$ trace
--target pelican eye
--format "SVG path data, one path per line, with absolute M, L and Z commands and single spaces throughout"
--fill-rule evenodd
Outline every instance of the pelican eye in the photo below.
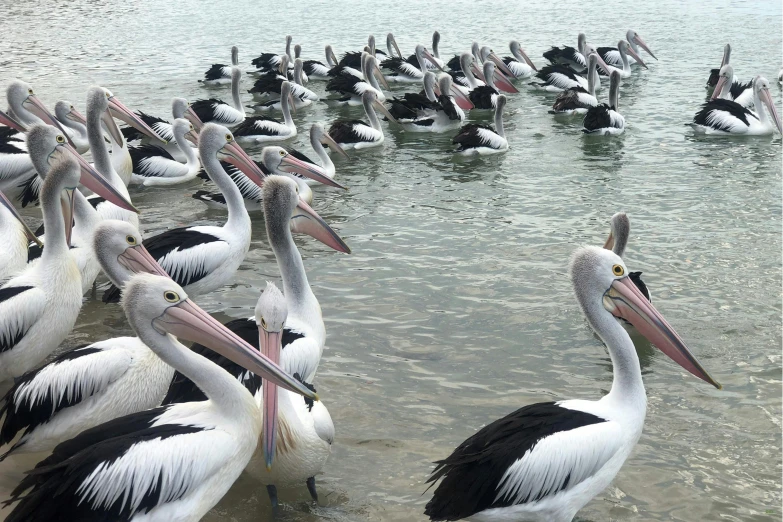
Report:
M 129 245 L 133 246 L 137 244 L 137 239 L 132 235 L 127 235 L 126 237 L 126 241 Z
M 615 276 L 623 276 L 625 272 L 624 268 L 620 265 L 616 264 L 612 266 L 612 271 Z
M 111 96 L 110 92 L 106 91 L 105 94 L 107 98 L 111 98 Z
M 298 186 L 299 185 L 295 186 L 295 190 L 297 194 L 299 193 L 299 189 Z
M 179 301 L 179 296 L 176 292 L 172 291 L 167 291 L 165 292 L 164 293 L 164 299 L 169 302 L 173 303 Z
M 35 94 L 34 93 L 32 88 L 29 88 L 28 90 L 28 94 L 31 95 Z
M 62 135 L 57 135 L 56 138 L 56 142 L 60 144 L 65 143 L 65 137 Z
M 227 142 L 231 142 L 233 139 L 233 137 L 230 133 L 225 135 L 225 139 Z
M 279 153 L 281 157 L 285 157 L 287 154 L 288 153 L 284 150 L 280 150 L 280 152 Z
M 265 330 L 267 330 L 267 324 L 264 318 L 262 316 L 261 321 L 261 327 Z
M 72 105 L 71 104 L 70 109 L 71 111 L 75 110 L 74 106 Z

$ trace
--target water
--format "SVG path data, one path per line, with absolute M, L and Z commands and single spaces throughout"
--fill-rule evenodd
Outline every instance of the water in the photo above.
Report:
M 195 81 L 211 63 L 228 61 L 230 45 L 239 45 L 242 64 L 264 51 L 281 51 L 286 33 L 303 45 L 305 57 L 321 59 L 325 43 L 339 51 L 360 48 L 370 32 L 380 39 L 391 29 L 407 53 L 439 29 L 444 57 L 468 48 L 474 38 L 501 51 L 512 37 L 520 40 L 538 65 L 549 44 L 573 44 L 581 29 L 594 44 L 614 45 L 630 26 L 640 32 L 660 59 L 622 84 L 620 106 L 628 124 L 624 135 L 610 139 L 585 139 L 578 119 L 555 119 L 545 112 L 553 97 L 526 90 L 510 98 L 506 113 L 509 153 L 476 161 L 455 160 L 449 152 L 450 136 L 409 135 L 392 128 L 382 149 L 353 154 L 353 160 L 336 159 L 339 179 L 350 192 L 318 187 L 313 207 L 351 244 L 353 256 L 337 254 L 307 237 L 298 240 L 312 286 L 323 308 L 329 338 L 316 383 L 338 429 L 333 453 L 319 482 L 322 506 L 314 508 L 304 487 L 280 491 L 285 507 L 280 520 L 419 521 L 428 496 L 424 480 L 436 461 L 485 424 L 525 404 L 545 400 L 600 397 L 612 384 L 608 355 L 579 313 L 566 276 L 568 257 L 579 244 L 603 244 L 613 212 L 627 210 L 633 226 L 627 261 L 633 270 L 643 270 L 655 303 L 725 389 L 720 392 L 693 378 L 648 344 L 638 345 L 650 404 L 643 437 L 612 485 L 579 513 L 582 520 L 772 521 L 781 519 L 781 274 L 781 138 L 700 138 L 685 126 L 704 99 L 706 74 L 719 63 L 724 42 L 733 43 L 732 65 L 743 80 L 759 73 L 774 82 L 781 63 L 780 2 L 745 2 L 543 2 L 478 4 L 461 0 L 425 4 L 411 0 L 373 5 L 339 1 L 170 3 L 143 0 L 138 2 L 15 4 L 4 7 L 0 48 L 0 88 L 15 76 L 27 79 L 50 106 L 59 98 L 71 99 L 81 110 L 87 86 L 98 83 L 110 88 L 127 106 L 167 115 L 171 97 L 229 96 L 227 89 L 205 90 Z M 221 319 L 248 316 L 265 281 L 280 279 L 258 215 L 251 250 L 232 285 L 197 300 Z M 204 209 L 189 197 L 201 184 L 131 191 L 147 235 L 190 223 L 221 223 L 225 213 Z M 243 477 L 205 520 L 255 521 L 271 512 L 263 487 Z M 87 302 L 67 346 L 129 333 L 121 312 L 94 301 Z M 342 112 L 319 106 L 298 111 L 295 118 L 301 134 L 294 145 L 308 154 L 306 130 L 313 121 L 328 122 L 357 110 Z M 21 458 L 4 463 L 0 497 L 37 458 Z

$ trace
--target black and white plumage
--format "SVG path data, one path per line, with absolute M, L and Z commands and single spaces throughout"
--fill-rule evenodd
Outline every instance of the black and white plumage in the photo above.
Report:
M 483 71 L 485 79 L 485 85 L 477 86 L 469 91 L 468 96 L 475 109 L 491 110 L 496 107 L 496 101 L 499 95 L 499 92 L 495 84 L 495 64 L 489 60 L 483 63 Z
M 731 100 L 746 108 L 753 107 L 754 103 L 753 81 L 743 82 L 737 79 L 734 73 L 733 68 L 729 63 L 720 68 L 716 85 L 710 100 L 718 99 Z
M 452 143 L 457 145 L 456 153 L 462 155 L 485 155 L 498 153 L 508 151 L 508 142 L 505 136 L 503 121 L 503 110 L 506 103 L 506 99 L 505 95 L 498 95 L 496 100 L 494 120 L 495 124 L 495 128 L 486 125 L 476 124 L 469 124 L 462 127 L 457 135 L 453 138 Z
M 694 117 L 692 125 L 697 132 L 712 134 L 768 135 L 776 131 L 780 133 L 782 128 L 780 119 L 769 90 L 769 81 L 758 75 L 753 82 L 753 91 L 755 112 L 750 110 L 731 100 L 716 99 L 704 104 Z
M 328 132 L 329 136 L 344 149 L 360 149 L 380 146 L 384 140 L 384 134 L 375 110 L 379 110 L 390 120 L 396 122 L 394 116 L 380 103 L 374 90 L 366 90 L 362 96 L 362 101 L 369 124 L 359 120 L 339 120 L 332 123 Z
M 620 51 L 618 47 L 598 47 L 596 51 L 606 64 L 615 67 L 623 67 L 623 60 Z M 634 53 L 638 55 L 639 51 L 639 47 L 643 48 L 650 56 L 657 60 L 655 56 L 649 48 L 644 40 L 640 37 L 636 31 L 629 29 L 626 34 L 626 41 Z M 628 62 L 632 65 L 637 63 L 635 57 L 630 57 Z
M 293 71 L 284 75 L 279 72 L 271 71 L 258 78 L 249 92 L 257 98 L 272 98 L 266 101 L 253 105 L 252 108 L 257 111 L 282 110 L 282 99 L 281 95 L 282 85 L 287 80 L 290 84 L 291 96 L 293 101 L 292 105 L 295 109 L 306 107 L 319 99 L 318 95 L 304 86 L 303 65 L 301 58 L 296 58 Z M 281 71 L 287 69 L 288 58 L 283 55 L 281 67 Z
M 584 114 L 592 107 L 596 106 L 598 103 L 595 93 L 596 86 L 600 81 L 597 71 L 597 55 L 591 52 L 588 58 L 588 68 L 587 72 L 588 84 L 588 88 L 576 87 L 572 87 L 561 92 L 557 97 L 552 108 L 549 112 L 555 114 Z
M 187 182 L 195 179 L 201 167 L 200 162 L 194 150 L 191 146 L 189 140 L 196 142 L 198 138 L 194 128 L 190 122 L 183 118 L 174 120 L 173 127 L 174 141 L 187 161 L 184 165 L 176 160 L 164 149 L 151 145 L 144 145 L 137 147 L 130 147 L 129 151 L 133 165 L 133 173 L 130 180 L 131 184 L 138 184 L 146 186 L 167 186 Z
M 649 302 L 630 279 L 624 261 L 612 251 L 596 247 L 584 247 L 576 251 L 571 260 L 569 272 L 577 300 L 590 325 L 607 346 L 613 365 L 614 378 L 610 392 L 598 401 L 568 400 L 526 406 L 488 425 L 459 445 L 449 457 L 436 463 L 430 482 L 441 481 L 424 511 L 433 521 L 470 519 L 483 521 L 570 522 L 581 508 L 608 486 L 632 451 L 642 433 L 646 410 L 646 396 L 637 353 L 631 338 L 615 318 L 628 319 L 654 345 L 695 376 L 719 388 L 719 384 L 708 374 L 663 317 Z
M 517 79 L 524 79 L 530 77 L 537 69 L 519 42 L 515 40 L 509 43 L 512 56 L 502 58 L 505 64 Z
M 232 46 L 231 51 L 231 65 L 220 64 L 213 64 L 204 74 L 204 79 L 199 81 L 207 85 L 219 85 L 231 83 L 231 67 L 239 65 L 238 58 L 238 46 Z
M 403 99 L 394 98 L 391 103 L 390 112 L 405 130 L 412 132 L 443 132 L 458 128 L 465 119 L 465 114 L 456 102 L 452 93 L 452 77 L 444 73 L 439 80 L 439 89 L 440 95 L 436 95 L 434 90 L 435 82 L 435 75 L 429 70 L 424 76 L 424 95 L 417 93 L 406 93 Z
M 358 105 L 362 103 L 362 97 L 365 92 L 371 91 L 375 93 L 377 99 L 382 103 L 386 98 L 379 83 L 378 77 L 385 83 L 385 79 L 380 71 L 377 60 L 367 52 L 362 52 L 361 76 L 357 76 L 351 71 L 345 70 L 333 77 L 326 85 L 326 90 L 337 96 L 326 99 L 327 103 L 331 105 Z
M 331 45 L 326 45 L 325 50 L 326 64 L 316 60 L 304 60 L 303 67 L 305 73 L 311 80 L 321 80 L 325 81 L 330 78 L 329 71 L 336 66 L 338 62 Z
M 553 46 L 547 51 L 543 53 L 543 57 L 549 61 L 553 65 L 563 65 L 571 69 L 576 72 L 584 71 L 587 67 L 586 54 L 586 35 L 583 33 L 579 33 L 577 47 L 566 46 L 562 47 Z
M 436 58 L 422 45 L 420 44 L 415 47 L 415 53 L 407 59 L 391 56 L 385 59 L 381 64 L 381 68 L 389 72 L 387 76 L 389 80 L 394 82 L 415 83 L 422 81 L 425 72 L 428 70 L 427 63 L 432 64 L 435 68 L 439 68 L 440 64 L 436 65 Z
M 289 64 L 293 64 L 293 56 L 291 52 L 292 36 L 287 34 L 286 39 L 285 53 L 283 55 L 272 53 L 264 53 L 251 60 L 251 64 L 256 67 L 257 70 L 264 72 L 276 70 L 280 67 L 283 57 L 284 56 L 288 58 Z
M 284 80 L 281 84 L 280 100 L 284 121 L 282 122 L 272 117 L 262 116 L 248 117 L 234 129 L 234 134 L 237 139 L 242 141 L 273 142 L 288 140 L 296 137 L 297 130 L 291 114 L 291 106 L 295 104 L 292 89 L 293 83 Z
M 622 78 L 626 78 L 630 77 L 632 72 L 630 60 L 634 59 L 635 63 L 647 69 L 647 65 L 643 61 L 639 55 L 625 40 L 618 41 L 617 49 L 620 59 L 620 65 L 616 66 L 609 65 L 601 58 L 599 62 L 601 66 L 598 73 L 607 76 L 608 76 L 614 71 L 619 72 Z
M 621 81 L 621 76 L 619 71 L 615 70 L 611 73 L 610 82 L 609 100 L 608 104 L 602 104 L 589 108 L 585 116 L 583 123 L 583 131 L 585 134 L 608 135 L 614 135 L 621 134 L 624 130 L 625 122 L 624 118 L 618 111 L 619 93 L 619 89 Z
M 537 89 L 544 90 L 548 92 L 558 92 L 575 87 L 580 87 L 587 90 L 588 86 L 587 79 L 577 74 L 569 66 L 558 64 L 553 65 L 548 65 L 539 70 L 535 77 L 538 79 L 529 84 Z
M 205 123 L 212 122 L 226 126 L 232 126 L 237 125 L 243 121 L 246 115 L 245 109 L 240 98 L 240 83 L 242 74 L 239 67 L 232 67 L 231 89 L 232 93 L 232 100 L 231 104 L 215 98 L 197 100 L 190 105 L 190 109 L 196 116 L 200 123 Z M 197 124 L 194 120 L 186 116 L 195 126 Z

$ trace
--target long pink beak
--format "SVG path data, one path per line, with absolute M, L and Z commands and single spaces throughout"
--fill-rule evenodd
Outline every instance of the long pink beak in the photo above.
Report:
M 721 389 L 721 385 L 712 378 L 686 346 L 680 337 L 668 323 L 665 319 L 645 297 L 629 277 L 625 277 L 621 279 L 616 279 L 604 295 L 604 305 L 612 314 L 628 321 L 647 339 L 669 357 L 695 376 Z
M 730 80 L 722 75 L 718 80 L 711 96 L 710 101 L 717 99 L 721 94 L 722 89 L 723 91 L 723 86 Z
M 146 273 L 158 275 L 166 277 L 170 277 L 167 273 L 151 255 L 144 246 L 141 244 L 126 249 L 123 253 L 118 256 L 118 262 L 133 273 Z
M 496 69 L 494 75 L 494 81 L 496 86 L 500 91 L 508 93 L 518 93 L 519 91 L 503 73 Z
M 153 139 L 159 140 L 165 144 L 167 141 L 161 137 L 126 106 L 119 101 L 116 96 L 112 96 L 109 100 L 109 110 L 113 117 L 115 117 L 121 120 L 127 124 L 135 128 L 144 134 Z
M 6 126 L 14 129 L 22 133 L 26 132 L 25 126 L 18 122 L 13 118 L 4 112 L 0 110 L 0 123 Z
M 648 67 L 644 62 L 636 51 L 634 51 L 632 47 L 628 46 L 627 49 L 628 54 L 632 56 L 636 61 L 639 65 L 643 66 L 646 70 Z
M 235 141 L 225 145 L 218 153 L 218 158 L 232 164 L 245 174 L 255 183 L 259 186 L 263 186 L 264 180 L 266 176 L 264 173 L 246 152 Z
M 28 110 L 47 124 L 56 127 L 66 138 L 69 144 L 73 146 L 73 143 L 70 138 L 69 135 L 62 126 L 62 124 L 56 118 L 35 95 L 30 94 L 23 103 Z M 31 106 L 26 106 L 28 104 Z
M 493 51 L 487 57 L 494 62 L 498 70 L 508 77 L 513 79 L 514 75 L 513 72 L 509 68 L 503 60 Z
M 770 116 L 776 126 L 779 133 L 783 133 L 783 128 L 781 125 L 781 120 L 774 103 L 769 90 L 765 88 L 760 93 L 760 97 L 762 101 L 767 107 L 770 113 Z
M 635 39 L 636 44 L 638 45 L 646 51 L 652 57 L 657 60 L 659 60 L 657 58 L 650 49 L 644 40 L 637 34 L 634 39 Z
M 40 248 L 44 245 L 31 229 L 27 226 L 22 217 L 9 199 L 0 191 L 0 205 L 4 206 L 18 221 L 21 225 L 28 240 L 35 242 Z
M 291 224 L 291 228 L 293 232 L 306 234 L 337 251 L 350 254 L 351 250 L 338 234 L 300 197 L 297 207 L 297 211 L 292 217 Z
M 280 169 L 285 172 L 292 173 L 297 173 L 324 184 L 335 187 L 340 188 L 345 190 L 346 188 L 329 177 L 323 169 L 317 165 L 300 160 L 289 154 L 281 159 Z
M 80 182 L 82 185 L 94 193 L 102 197 L 107 201 L 117 206 L 126 210 L 138 213 L 139 211 L 103 176 L 96 171 L 94 167 L 87 162 L 71 145 L 65 143 L 57 146 L 66 148 L 76 159 L 79 164 L 81 173 Z
M 260 377 L 293 392 L 318 401 L 317 394 L 286 373 L 280 366 L 259 353 L 256 349 L 207 313 L 188 298 L 169 307 L 163 314 L 152 321 L 153 328 L 162 333 L 166 332 L 179 338 L 202 344 Z
M 189 105 L 185 112 L 184 117 L 186 119 L 193 125 L 196 131 L 200 132 L 204 125 L 204 124 L 192 108 Z
M 76 122 L 80 123 L 84 125 L 88 125 L 85 117 L 78 111 L 74 108 L 71 108 L 68 113 L 68 117 L 72 120 Z
M 271 470 L 276 450 L 276 437 L 278 429 L 279 414 L 278 403 L 278 386 L 268 380 L 264 379 L 262 385 L 263 401 L 262 414 L 263 452 L 267 471 Z M 282 348 L 282 332 L 270 332 L 259 327 L 259 343 L 261 354 L 276 364 L 279 364 Z
M 474 108 L 474 105 L 467 94 L 458 86 L 456 84 L 452 84 L 450 91 L 454 98 L 456 104 L 463 110 L 469 110 Z

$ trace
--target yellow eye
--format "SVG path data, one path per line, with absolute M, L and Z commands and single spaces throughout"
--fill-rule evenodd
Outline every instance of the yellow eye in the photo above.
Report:
M 264 318 L 262 316 L 261 321 L 261 325 L 264 330 L 267 330 L 267 324 Z
M 283 157 L 287 155 L 287 152 L 285 150 L 281 150 L 279 153 L 281 157 Z
M 225 135 L 225 139 L 227 142 L 231 142 L 233 140 L 233 136 L 231 134 L 227 134 Z
M 106 90 L 105 94 L 107 98 L 110 98 L 111 96 L 111 94 L 107 91 Z
M 191 130 L 189 131 L 194 131 L 194 129 L 193 125 L 190 125 L 189 129 Z
M 164 299 L 169 302 L 173 303 L 179 301 L 179 297 L 177 293 L 173 291 L 167 291 L 165 292 L 164 293 Z
M 130 235 L 127 235 L 126 238 L 126 242 L 130 245 L 132 246 L 137 244 L 137 240 L 134 236 Z
M 56 142 L 61 144 L 65 142 L 65 137 L 62 135 L 57 135 L 56 138 Z
M 28 94 L 31 95 L 33 94 L 33 89 L 29 88 L 31 89 L 28 89 Z
M 614 275 L 619 277 L 624 275 L 624 269 L 621 265 L 617 264 L 616 264 L 612 266 L 612 271 Z

